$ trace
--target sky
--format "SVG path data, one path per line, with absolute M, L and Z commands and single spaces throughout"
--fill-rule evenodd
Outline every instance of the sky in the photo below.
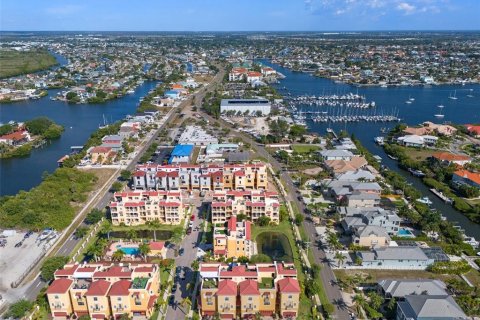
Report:
M 480 0 L 167 0 L 0 0 L 0 31 L 7 31 L 352 31 L 375 30 L 480 30 Z

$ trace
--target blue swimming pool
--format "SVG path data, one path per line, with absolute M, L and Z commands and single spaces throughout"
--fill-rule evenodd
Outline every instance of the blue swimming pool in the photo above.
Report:
M 139 254 L 139 249 L 134 247 L 125 247 L 117 246 L 117 250 L 118 249 L 124 252 L 125 254 L 134 256 Z
M 402 237 L 414 237 L 414 234 L 409 230 L 405 229 L 401 228 L 403 229 L 399 229 L 398 233 L 397 231 L 397 236 Z

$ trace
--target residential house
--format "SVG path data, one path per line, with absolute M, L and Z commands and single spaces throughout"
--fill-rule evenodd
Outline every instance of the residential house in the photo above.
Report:
M 369 269 L 393 269 L 416 270 L 425 270 L 429 265 L 433 264 L 434 260 L 427 257 L 420 247 L 404 246 L 391 246 L 389 247 L 373 248 L 372 251 L 365 251 L 357 252 L 357 256 L 361 259 L 361 267 Z
M 320 154 L 321 159 L 324 161 L 338 160 L 351 161 L 354 156 L 354 155 L 351 151 L 345 150 L 323 150 L 319 152 Z
M 452 177 L 452 181 L 459 184 L 466 184 L 475 187 L 480 188 L 480 174 L 466 170 L 458 170 L 454 172 Z
M 92 164 L 102 164 L 106 163 L 110 161 L 116 156 L 116 152 L 113 151 L 111 147 L 98 146 L 96 147 L 92 147 L 88 152 L 90 155 Z
M 199 302 L 199 311 L 203 318 L 212 317 L 217 313 L 221 314 L 223 319 L 251 318 L 258 314 L 265 317 L 279 316 L 281 318 L 292 319 L 297 317 L 299 306 L 300 287 L 297 277 L 297 272 L 293 263 L 276 262 L 272 263 L 261 263 L 254 265 L 242 265 L 230 266 L 220 263 L 201 263 L 199 271 L 201 279 Z
M 356 191 L 352 193 L 347 195 L 346 196 L 346 203 L 345 201 L 346 206 L 351 207 L 372 207 L 379 206 L 380 204 L 380 197 L 378 194 L 365 192 Z
M 397 302 L 397 309 L 396 320 L 429 320 L 433 319 L 440 320 L 463 320 L 469 319 L 460 307 L 450 295 L 407 295 L 403 301 Z
M 4 135 L 0 136 L 0 144 L 3 143 L 12 146 L 18 146 L 30 141 L 31 141 L 31 138 L 29 132 L 25 130 L 20 130 Z
M 226 227 L 223 225 L 214 224 L 213 237 L 213 252 L 216 257 L 223 256 L 226 258 L 232 258 L 237 259 L 240 257 L 245 257 L 249 258 L 253 253 L 253 249 L 254 243 L 251 238 L 251 222 L 247 220 L 241 221 L 237 221 L 237 216 L 231 216 L 226 223 Z
M 135 189 L 180 190 L 178 189 L 193 190 L 246 190 L 250 189 L 255 190 L 266 190 L 268 186 L 268 172 L 265 163 L 253 163 L 251 164 L 199 165 L 184 164 L 164 165 L 150 164 L 138 165 L 136 171 L 133 175 L 133 184 Z
M 454 154 L 449 152 L 437 152 L 439 153 L 434 153 L 432 156 L 433 159 L 443 164 L 449 165 L 451 164 L 455 164 L 459 166 L 463 166 L 471 162 L 471 158 L 469 156 L 463 155 Z
M 113 195 L 113 199 L 110 203 L 109 207 L 113 226 L 123 224 L 131 226 L 144 224 L 149 221 L 156 221 L 167 224 L 179 224 L 184 217 L 185 209 L 183 205 L 181 192 L 177 191 L 139 191 L 134 192 L 118 192 Z
M 93 319 L 106 319 L 117 318 L 122 315 L 126 314 L 137 319 L 148 319 L 152 316 L 159 291 L 159 265 L 147 263 L 136 263 L 108 264 L 101 263 L 75 264 L 68 264 L 54 273 L 54 279 L 47 289 L 46 294 L 53 319 L 68 319 L 88 316 Z
M 324 163 L 326 169 L 336 175 L 351 171 L 361 170 L 359 169 L 367 168 L 368 164 L 367 160 L 361 156 L 354 156 L 349 160 L 326 160 Z M 343 150 L 337 150 L 340 151 L 345 151 Z
M 379 293 L 387 299 L 391 299 L 394 298 L 398 300 L 403 300 L 405 296 L 412 295 L 447 295 L 446 287 L 445 283 L 439 280 L 433 279 L 383 279 L 378 282 L 378 289 Z
M 355 227 L 352 236 L 352 243 L 359 246 L 364 247 L 371 247 L 369 248 L 378 247 L 382 247 L 389 246 L 391 240 L 385 228 L 377 226 L 372 225 L 363 226 Z
M 466 124 L 465 127 L 470 134 L 476 137 L 480 137 L 480 125 L 478 125 Z
M 255 222 L 259 218 L 263 216 L 269 217 L 273 223 L 279 223 L 279 210 L 280 206 L 278 194 L 275 192 L 249 190 L 243 191 L 235 190 L 233 191 L 216 191 L 213 195 L 211 206 L 211 215 L 212 223 L 224 223 L 231 217 L 240 214 L 246 215 L 251 221 Z
M 401 219 L 395 212 L 378 207 L 368 208 L 360 208 L 344 207 L 340 209 L 340 215 L 343 212 L 345 216 L 341 223 L 344 230 L 348 233 L 352 233 L 356 229 L 366 226 L 376 226 L 384 228 L 389 236 L 396 236 L 400 228 Z
M 397 142 L 402 145 L 407 146 L 416 147 L 433 146 L 437 143 L 438 139 L 439 138 L 435 136 L 425 135 L 420 136 L 416 135 L 408 135 L 397 138 Z

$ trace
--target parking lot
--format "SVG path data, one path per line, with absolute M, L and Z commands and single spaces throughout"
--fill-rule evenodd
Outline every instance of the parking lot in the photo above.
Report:
M 36 233 L 31 234 L 28 238 L 24 239 L 25 232 L 16 232 L 18 234 L 1 239 L 6 240 L 6 245 L 0 248 L 0 295 L 6 296 L 7 291 L 11 288 L 10 285 L 20 277 L 36 259 L 42 256 L 56 238 L 47 243 L 43 241 L 36 240 L 40 234 Z M 22 241 L 22 244 L 17 247 L 15 246 Z

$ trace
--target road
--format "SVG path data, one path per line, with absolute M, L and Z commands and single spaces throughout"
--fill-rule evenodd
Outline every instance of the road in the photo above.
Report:
M 207 203 L 199 203 L 198 200 L 194 207 L 193 212 L 196 220 L 192 221 L 193 225 L 191 234 L 185 236 L 182 242 L 178 245 L 178 249 L 182 248 L 184 251 L 183 255 L 174 256 L 174 250 L 169 250 L 166 257 L 175 259 L 176 266 L 182 270 L 175 278 L 173 286 L 177 289 L 173 295 L 173 300 L 170 300 L 172 295 L 169 295 L 169 301 L 166 314 L 166 319 L 184 319 L 186 315 L 186 306 L 182 306 L 182 301 L 186 298 L 192 299 L 191 295 L 195 284 L 194 272 L 191 268 L 192 262 L 197 259 L 198 246 L 200 243 L 204 232 L 200 230 L 200 226 L 206 217 L 199 214 L 202 212 L 206 215 L 207 211 Z M 180 277 L 183 273 L 185 277 Z
M 321 276 L 322 282 L 329 300 L 335 307 L 335 319 L 350 319 L 349 311 L 345 307 L 340 289 L 336 286 L 331 285 L 337 280 L 326 258 L 325 253 L 316 237 L 315 225 L 308 219 L 304 219 L 303 224 L 305 231 L 312 241 L 311 247 L 314 258 L 314 262 L 321 266 Z M 266 151 L 264 147 L 260 145 L 248 135 L 233 129 L 231 125 L 220 119 L 215 119 L 202 111 L 202 115 L 212 123 L 217 122 L 223 127 L 231 129 L 230 134 L 241 139 L 246 143 L 250 144 L 252 149 L 256 152 L 257 155 L 268 160 L 272 167 L 276 171 L 281 171 L 280 179 L 285 183 L 285 189 L 288 195 L 286 200 L 295 203 L 303 215 L 306 216 L 306 211 L 303 202 L 299 201 L 297 197 L 297 189 L 288 173 L 282 170 L 282 165 Z M 200 111 L 200 103 L 199 103 L 198 108 Z
M 150 145 L 157 139 L 158 135 L 164 128 L 167 124 L 172 122 L 174 118 L 178 115 L 177 110 L 181 111 L 191 104 L 191 101 L 202 101 L 206 93 L 212 90 L 214 86 L 222 80 L 225 73 L 222 69 L 214 78 L 210 84 L 202 88 L 189 99 L 182 102 L 179 107 L 171 110 L 166 121 L 162 121 L 155 133 L 151 135 L 147 141 L 125 169 L 133 171 L 140 158 Z M 16 289 L 12 289 L 10 293 L 10 301 L 14 301 L 21 298 L 27 299 L 31 301 L 34 301 L 39 293 L 47 284 L 40 277 L 38 273 L 33 280 Z M 70 255 L 77 245 L 82 240 L 74 238 L 73 233 L 78 226 L 84 225 L 83 219 L 75 228 L 67 229 L 65 230 L 71 230 L 71 233 L 52 256 L 63 256 Z M 109 204 L 112 194 L 108 188 L 102 195 L 97 195 L 100 199 L 96 201 L 92 208 L 103 209 Z M 118 170 L 115 175 L 112 182 L 118 179 L 120 170 Z M 40 266 L 32 272 L 38 272 Z

